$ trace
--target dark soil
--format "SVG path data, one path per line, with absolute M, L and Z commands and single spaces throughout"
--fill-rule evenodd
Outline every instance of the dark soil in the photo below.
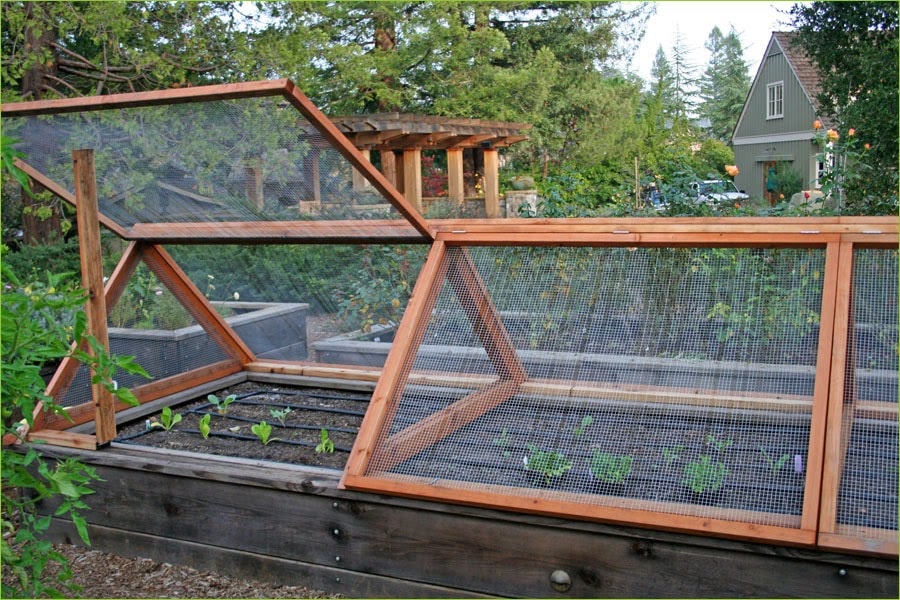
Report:
M 168 430 L 161 427 L 161 415 L 121 427 L 117 442 L 209 454 L 340 469 L 344 467 L 370 398 L 366 393 L 327 389 L 268 386 L 248 382 L 215 393 L 220 400 L 234 394 L 236 398 L 222 413 L 205 397 L 171 409 L 183 419 Z M 269 443 L 264 444 L 251 429 L 263 421 L 272 427 Z M 205 415 L 210 415 L 210 434 L 205 440 L 200 433 L 199 422 Z M 281 422 L 271 411 L 288 411 Z M 323 429 L 332 445 L 323 442 Z

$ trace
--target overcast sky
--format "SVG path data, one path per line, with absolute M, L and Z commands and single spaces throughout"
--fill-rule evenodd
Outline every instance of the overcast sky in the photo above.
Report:
M 772 32 L 791 30 L 786 24 L 788 18 L 786 13 L 796 2 L 766 1 L 747 1 L 735 2 L 666 0 L 657 2 L 656 14 L 649 20 L 643 42 L 628 69 L 648 81 L 657 50 L 661 44 L 668 58 L 676 41 L 676 32 L 680 33 L 684 44 L 691 53 L 691 60 L 696 67 L 698 76 L 704 72 L 709 57 L 704 45 L 713 27 L 717 26 L 726 35 L 733 24 L 740 37 L 744 51 L 744 58 L 750 65 L 750 77 L 754 77 Z

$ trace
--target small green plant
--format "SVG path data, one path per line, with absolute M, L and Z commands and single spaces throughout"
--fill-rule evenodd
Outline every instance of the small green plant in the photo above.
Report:
M 511 453 L 508 448 L 510 444 L 510 437 L 507 428 L 503 428 L 501 434 L 496 438 L 492 440 L 493 444 L 502 448 L 503 448 L 503 457 L 509 457 Z
M 790 459 L 790 454 L 784 454 L 775 459 L 760 445 L 760 450 L 769 467 L 772 474 L 777 474 Z
M 265 446 L 274 441 L 277 441 L 281 438 L 276 438 L 270 437 L 272 432 L 272 426 L 264 421 L 261 422 L 250 427 L 252 432 Z
M 707 455 L 701 455 L 697 461 L 690 462 L 684 469 L 682 483 L 689 488 L 695 493 L 699 494 L 716 491 L 720 489 L 724 483 L 724 479 L 730 472 L 721 461 L 714 461 Z
M 720 439 L 714 434 L 708 434 L 706 437 L 706 444 L 714 447 L 720 452 L 725 450 L 731 447 L 733 443 L 733 439 L 727 438 Z
M 292 408 L 287 407 L 280 409 L 270 408 L 270 415 L 277 420 L 282 427 L 285 425 L 285 417 L 292 412 Z
M 316 453 L 333 453 L 335 447 L 333 442 L 330 438 L 327 429 L 321 427 L 320 432 L 320 441 L 315 448 Z
M 210 428 L 211 414 L 207 413 L 200 419 L 198 425 L 200 433 L 203 439 L 207 439 L 210 432 Z
M 633 458 L 629 455 L 618 455 L 602 452 L 595 450 L 592 458 L 590 467 L 595 478 L 605 483 L 620 484 L 631 474 L 633 463 Z
M 581 421 L 579 426 L 576 426 L 573 430 L 574 436 L 579 439 L 584 433 L 587 427 L 593 423 L 593 416 L 588 415 L 583 417 Z
M 545 451 L 540 449 L 533 445 L 527 445 L 528 453 L 524 458 L 525 469 L 531 471 L 544 475 L 546 484 L 549 485 L 552 478 L 561 476 L 572 467 L 572 462 L 566 458 L 564 454 L 554 451 Z
M 162 428 L 167 431 L 171 430 L 172 428 L 182 420 L 182 414 L 173 413 L 172 408 L 167 406 L 162 409 L 159 420 L 151 420 L 151 427 L 157 427 Z
M 679 445 L 672 448 L 667 447 L 662 449 L 663 455 L 666 462 L 666 467 L 671 467 L 673 463 L 680 459 L 681 455 L 685 451 L 685 446 Z
M 211 404 L 215 406 L 219 414 L 223 415 L 227 413 L 228 406 L 236 400 L 236 395 L 232 394 L 221 400 L 216 394 L 211 394 L 206 398 Z

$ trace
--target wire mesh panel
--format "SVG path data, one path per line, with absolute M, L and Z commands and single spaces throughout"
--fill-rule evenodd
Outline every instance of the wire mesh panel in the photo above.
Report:
M 849 424 L 842 433 L 846 450 L 840 482 L 837 507 L 837 533 L 848 536 L 893 541 L 897 540 L 898 445 L 897 422 L 898 390 L 898 298 L 897 279 L 898 261 L 897 250 L 857 249 L 854 253 L 851 324 L 849 376 L 845 380 L 845 422 Z
M 306 118 L 279 96 L 125 108 L 104 111 L 4 118 L 4 130 L 23 141 L 17 146 L 32 166 L 69 189 L 73 189 L 71 151 L 77 148 L 94 149 L 100 212 L 125 228 L 140 223 L 252 222 L 309 219 L 343 220 L 399 217 L 397 211 L 363 179 L 354 175 L 353 167 Z
M 391 399 L 389 415 L 365 471 L 369 476 L 463 490 L 489 490 L 503 494 L 547 498 L 586 505 L 628 507 L 672 514 L 711 515 L 721 519 L 799 528 L 806 475 L 825 253 L 822 249 L 516 247 L 452 247 L 447 249 L 448 272 L 436 296 L 408 374 Z

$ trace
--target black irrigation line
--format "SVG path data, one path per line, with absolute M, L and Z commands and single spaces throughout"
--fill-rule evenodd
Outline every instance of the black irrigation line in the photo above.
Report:
M 218 417 L 243 422 L 258 424 L 259 419 L 239 416 L 226 413 L 222 414 L 215 411 L 211 411 L 203 410 L 212 405 L 205 406 L 187 410 L 184 414 L 189 414 L 202 415 L 209 414 Z M 320 425 L 296 424 L 283 424 L 279 423 L 268 423 L 283 429 L 319 430 L 324 427 Z M 328 432 L 339 432 L 353 434 L 358 434 L 358 428 L 336 427 L 327 427 Z M 261 406 L 275 406 L 271 404 L 264 404 L 260 403 Z
M 371 396 L 348 396 L 335 394 L 319 393 L 307 393 L 295 391 L 269 390 L 256 390 L 254 391 L 245 393 L 236 397 L 237 400 L 242 400 L 256 396 L 269 394 L 291 396 L 300 396 L 306 398 L 314 398 L 327 399 L 344 400 L 369 403 Z
M 210 432 L 208 437 L 217 437 L 237 439 L 244 441 L 259 442 L 259 437 L 241 434 L 218 432 Z M 133 440 L 137 438 L 161 430 L 149 429 L 125 436 L 116 438 L 116 442 L 128 444 L 141 445 Z M 316 443 L 308 442 L 296 440 L 270 439 L 269 443 L 279 443 L 307 447 L 314 448 L 319 445 Z M 187 433 L 201 435 L 199 429 L 172 429 L 171 431 L 182 433 Z M 333 450 L 349 453 L 351 448 L 335 445 Z

